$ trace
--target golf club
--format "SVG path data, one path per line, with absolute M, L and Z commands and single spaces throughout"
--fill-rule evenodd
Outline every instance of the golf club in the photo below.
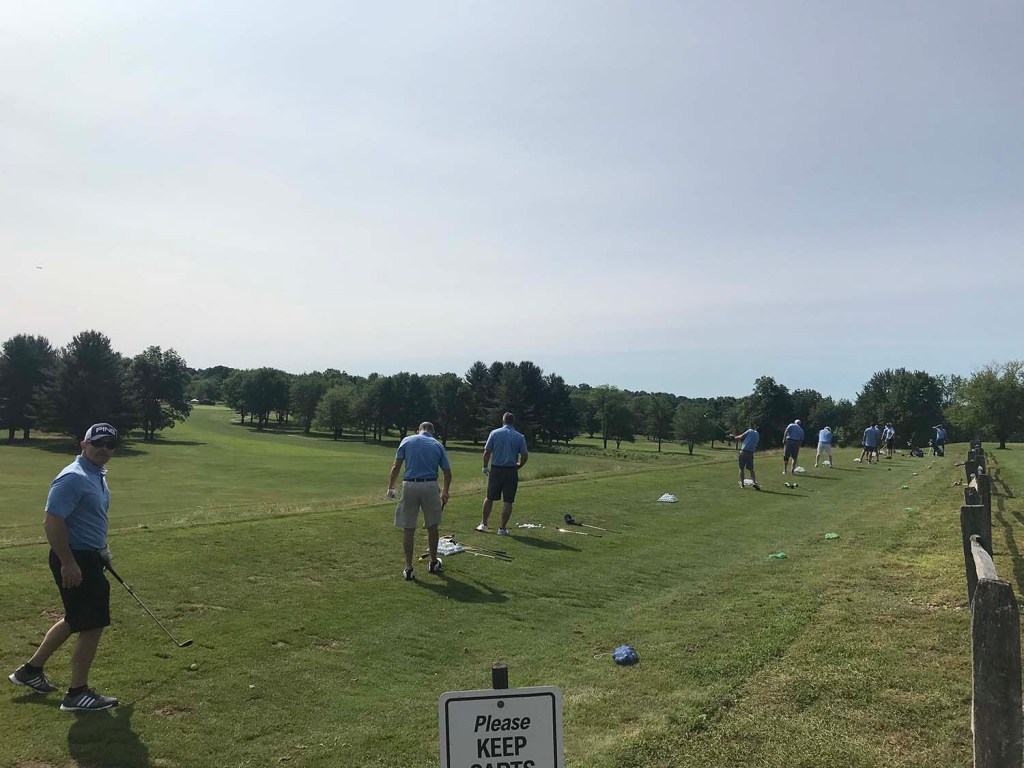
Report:
M 560 533 L 566 533 L 580 535 L 592 536 L 600 538 L 602 536 L 599 534 L 595 534 L 586 532 L 578 531 L 574 531 L 563 528 L 556 528 L 555 530 Z
M 607 532 L 619 533 L 610 529 L 600 527 L 582 523 L 574 520 L 571 514 L 568 513 L 564 515 L 564 522 L 569 525 L 573 525 L 590 528 Z
M 108 563 L 104 566 L 111 574 L 128 592 L 143 608 L 147 613 L 174 642 L 180 648 L 191 646 L 194 641 L 190 639 L 179 643 L 170 632 L 148 608 L 126 583 Z

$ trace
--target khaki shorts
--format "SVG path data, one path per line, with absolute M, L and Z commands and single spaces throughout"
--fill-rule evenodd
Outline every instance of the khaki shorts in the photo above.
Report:
M 832 448 L 831 444 L 819 443 L 817 449 L 817 454 L 820 455 L 824 453 L 830 460 L 832 457 Z
M 396 507 L 395 516 L 395 526 L 405 529 L 413 529 L 417 527 L 419 509 L 423 509 L 424 526 L 429 528 L 440 524 L 442 515 L 442 505 L 439 486 L 436 480 L 427 482 L 417 482 L 403 481 L 401 497 Z

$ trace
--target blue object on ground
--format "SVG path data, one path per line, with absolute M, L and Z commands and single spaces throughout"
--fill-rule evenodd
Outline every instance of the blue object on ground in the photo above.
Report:
M 620 665 L 632 665 L 639 662 L 639 657 L 635 649 L 628 645 L 623 645 L 616 648 L 613 654 L 613 660 Z

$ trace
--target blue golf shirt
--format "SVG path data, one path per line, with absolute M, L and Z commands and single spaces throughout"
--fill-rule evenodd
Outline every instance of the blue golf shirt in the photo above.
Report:
M 110 501 L 110 494 L 105 478 L 107 470 L 98 466 L 82 456 L 78 456 L 74 461 L 62 470 L 52 482 L 46 502 L 45 512 L 64 519 L 67 528 L 69 545 L 72 550 L 100 550 L 107 545 L 107 518 Z
M 438 477 L 439 467 L 443 469 L 450 469 L 450 463 L 446 452 L 442 444 L 429 433 L 418 433 L 406 437 L 401 442 L 396 452 L 396 459 L 402 459 L 405 463 L 404 480 L 414 480 L 433 479 Z
M 819 444 L 826 445 L 830 445 L 832 440 L 832 434 L 830 430 L 823 429 L 819 431 L 818 440 Z
M 517 431 L 510 425 L 506 425 L 490 432 L 484 447 L 485 451 L 491 451 L 491 465 L 495 467 L 512 467 L 518 465 L 518 455 L 527 455 L 527 447 L 524 435 Z
M 794 422 L 787 426 L 784 434 L 785 439 L 798 441 L 802 443 L 804 439 L 804 431 L 801 426 Z
M 759 433 L 751 428 L 742 434 L 742 443 L 741 450 L 751 452 L 755 452 L 759 441 Z
M 877 446 L 880 434 L 880 430 L 875 427 L 868 427 L 864 433 L 864 445 L 867 447 L 875 447 Z

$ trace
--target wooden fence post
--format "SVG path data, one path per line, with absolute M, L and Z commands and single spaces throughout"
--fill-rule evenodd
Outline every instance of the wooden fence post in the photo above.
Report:
M 1024 719 L 1022 715 L 1020 631 L 1019 612 L 1013 590 L 1006 581 L 982 579 L 977 582 L 972 608 L 972 643 L 973 687 L 972 727 L 974 734 L 974 768 L 1021 768 L 1024 751 Z
M 978 580 L 971 550 L 971 536 L 976 535 L 985 551 L 991 556 L 992 552 L 991 537 L 991 529 L 985 530 L 984 521 L 984 507 L 977 505 L 965 505 L 961 507 L 960 516 L 966 579 L 967 577 L 967 594 L 969 603 L 973 602 Z
M 496 662 L 492 664 L 492 688 L 496 690 L 501 690 L 508 689 L 509 685 L 508 678 L 508 666 L 503 662 Z

